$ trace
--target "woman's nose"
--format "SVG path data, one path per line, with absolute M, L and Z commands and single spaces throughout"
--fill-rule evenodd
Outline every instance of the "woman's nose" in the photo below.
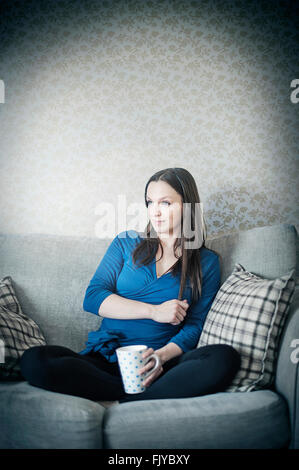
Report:
M 161 210 L 159 206 L 156 206 L 154 209 L 154 215 L 156 216 L 161 214 Z

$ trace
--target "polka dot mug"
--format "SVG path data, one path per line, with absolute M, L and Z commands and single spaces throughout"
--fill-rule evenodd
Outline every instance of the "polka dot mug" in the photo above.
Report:
M 131 345 L 129 346 L 121 347 L 116 349 L 116 353 L 125 391 L 127 394 L 132 394 L 144 392 L 147 388 L 142 383 L 145 378 L 149 376 L 152 372 L 158 368 L 160 364 L 160 357 L 154 353 L 146 358 L 142 358 L 142 354 L 149 348 L 145 345 Z M 151 370 L 146 373 L 140 374 L 139 369 L 143 368 L 152 358 L 157 362 Z

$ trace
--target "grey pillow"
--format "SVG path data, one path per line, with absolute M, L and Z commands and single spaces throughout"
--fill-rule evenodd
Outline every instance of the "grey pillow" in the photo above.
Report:
M 25 350 L 33 346 L 40 345 L 45 345 L 46 341 L 37 324 L 31 319 L 23 313 L 19 302 L 16 296 L 12 283 L 12 278 L 8 276 L 0 280 L 0 380 L 18 380 L 22 379 L 19 364 L 20 358 Z
M 239 391 L 243 392 L 256 390 L 270 387 L 274 380 L 279 342 L 290 304 L 294 295 L 295 285 L 294 274 L 295 270 L 290 271 L 280 278 L 271 280 L 262 278 L 245 270 L 240 264 L 236 264 L 232 273 L 222 285 L 216 295 L 208 314 L 197 347 L 217 343 L 228 344 L 234 347 L 241 355 L 241 367 L 231 384 L 226 390 L 232 392 Z

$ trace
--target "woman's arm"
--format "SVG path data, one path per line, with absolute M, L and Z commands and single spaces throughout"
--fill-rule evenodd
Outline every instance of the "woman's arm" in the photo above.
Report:
M 193 306 L 191 305 L 185 318 L 183 326 L 177 334 L 169 340 L 167 344 L 174 343 L 181 348 L 183 352 L 186 352 L 195 348 L 196 348 L 201 334 L 206 317 L 211 307 L 215 297 L 220 287 L 221 281 L 219 256 L 215 255 L 208 264 L 203 275 L 202 294 L 198 301 Z
M 195 348 L 196 348 L 203 326 L 206 317 L 214 299 L 220 287 L 220 269 L 219 258 L 217 255 L 213 260 L 204 276 L 202 291 L 202 296 L 195 305 L 190 307 L 185 319 L 184 324 L 178 333 L 163 347 L 154 351 L 160 358 L 162 365 L 169 360 L 186 352 Z M 145 385 L 148 386 L 152 381 L 149 376 Z
M 183 350 L 176 344 L 172 342 L 169 342 L 168 344 L 161 348 L 154 351 L 155 353 L 159 355 L 161 362 L 162 365 L 169 360 L 177 356 L 179 356 L 183 354 Z
M 118 234 L 112 241 L 109 246 L 87 288 L 83 304 L 83 310 L 105 317 L 119 319 L 142 319 L 147 318 L 152 319 L 154 309 L 154 305 L 142 302 L 124 298 L 116 294 L 116 283 L 124 263 L 124 256 L 123 247 Z
M 103 317 L 118 319 L 152 319 L 154 309 L 154 305 L 150 304 L 125 298 L 116 294 L 111 294 L 102 302 L 99 309 L 98 314 Z

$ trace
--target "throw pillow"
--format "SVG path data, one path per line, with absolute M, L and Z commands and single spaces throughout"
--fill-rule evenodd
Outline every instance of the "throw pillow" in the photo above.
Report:
M 273 384 L 277 356 L 280 338 L 295 288 L 294 270 L 275 280 L 264 279 L 245 270 L 243 266 L 237 263 L 232 273 L 222 285 L 216 295 L 208 314 L 198 343 L 198 347 L 210 344 L 222 343 L 231 345 L 238 351 L 241 357 L 241 364 L 240 369 L 226 391 L 231 392 L 239 391 L 243 392 L 256 390 L 269 387 Z
M 37 324 L 31 319 L 23 313 L 19 302 L 16 296 L 12 283 L 12 278 L 8 276 L 0 280 L 0 370 L 0 379 L 5 380 L 11 380 L 22 379 L 19 364 L 19 360 L 25 350 L 33 346 L 46 344 L 45 339 Z

